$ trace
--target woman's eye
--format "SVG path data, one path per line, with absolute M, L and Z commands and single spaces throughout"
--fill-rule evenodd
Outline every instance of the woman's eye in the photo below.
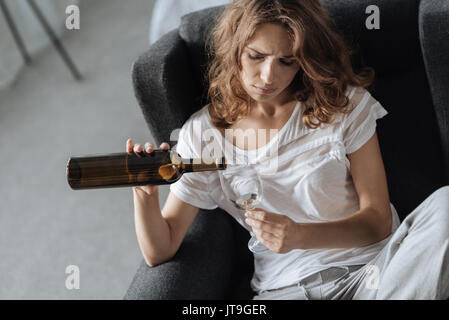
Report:
M 262 57 L 256 56 L 248 55 L 250 59 L 254 60 L 258 60 L 263 58 Z
M 289 66 L 293 65 L 294 62 L 289 62 L 282 60 L 281 59 L 281 63 L 287 66 Z
M 294 61 L 290 61 L 290 62 L 284 60 L 280 60 L 281 63 L 286 66 L 292 66 L 294 63 Z M 248 57 L 252 60 L 260 60 L 264 58 L 260 56 L 253 56 L 249 54 L 248 53 Z

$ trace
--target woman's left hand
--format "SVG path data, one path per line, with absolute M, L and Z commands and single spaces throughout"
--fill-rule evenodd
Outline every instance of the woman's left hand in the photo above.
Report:
M 245 214 L 246 217 L 245 221 L 252 229 L 258 240 L 269 249 L 277 253 L 286 253 L 294 249 L 302 249 L 302 225 L 293 221 L 292 219 L 285 215 L 268 212 L 258 208 L 254 209 L 248 209 Z

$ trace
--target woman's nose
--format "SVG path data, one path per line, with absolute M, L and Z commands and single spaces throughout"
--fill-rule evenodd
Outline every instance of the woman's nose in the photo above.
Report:
M 274 76 L 274 62 L 270 60 L 266 60 L 262 65 L 262 69 L 260 75 L 261 75 L 261 79 L 264 83 L 265 84 L 270 84 L 273 82 Z

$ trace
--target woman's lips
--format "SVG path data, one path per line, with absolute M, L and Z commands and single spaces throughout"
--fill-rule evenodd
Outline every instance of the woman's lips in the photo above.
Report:
M 256 89 L 256 91 L 262 94 L 269 94 L 274 92 L 275 91 L 277 90 L 275 89 L 264 89 L 256 86 L 252 86 Z

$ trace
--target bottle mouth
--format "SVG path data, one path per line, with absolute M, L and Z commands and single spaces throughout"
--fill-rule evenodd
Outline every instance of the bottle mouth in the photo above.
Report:
M 68 161 L 66 170 L 66 174 L 68 183 L 72 189 L 75 189 L 79 187 L 81 178 L 81 169 L 79 165 L 78 161 L 75 160 L 71 158 Z

